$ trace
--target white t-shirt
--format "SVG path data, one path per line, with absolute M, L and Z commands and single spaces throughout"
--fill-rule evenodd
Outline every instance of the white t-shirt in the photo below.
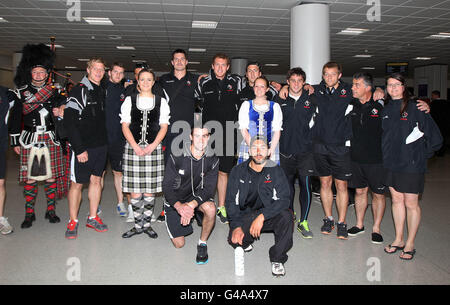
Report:
M 239 121 L 239 129 L 249 129 L 249 109 L 250 105 L 249 101 L 244 101 L 241 105 L 239 112 L 238 123 Z M 282 122 L 283 118 L 281 109 L 278 103 L 274 103 L 273 107 L 274 115 L 272 123 L 272 132 L 278 131 L 282 131 Z M 254 109 L 258 111 L 263 111 L 267 110 L 269 106 L 269 102 L 264 105 L 257 105 L 253 104 Z
M 121 123 L 131 123 L 131 97 L 127 96 L 121 107 L 121 111 L 120 115 L 121 119 Z M 166 99 L 161 97 L 159 125 L 164 124 L 169 124 L 170 114 L 170 108 L 168 104 Z M 154 98 L 148 97 L 140 97 L 138 94 L 136 104 L 137 108 L 141 110 L 151 110 L 154 106 Z

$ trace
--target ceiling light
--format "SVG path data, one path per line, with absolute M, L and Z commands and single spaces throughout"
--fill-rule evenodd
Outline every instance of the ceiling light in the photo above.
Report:
M 187 71 L 192 72 L 197 72 L 197 70 L 195 69 L 187 69 Z
M 196 64 L 194 65 L 200 64 L 200 62 L 192 61 L 188 61 L 189 64 Z
M 114 25 L 112 21 L 108 18 L 98 17 L 83 17 L 84 20 L 88 23 L 92 25 Z
M 73 66 L 65 66 L 65 69 L 77 69 L 77 67 Z
M 418 57 L 414 58 L 414 60 L 430 60 L 433 58 L 429 57 Z
M 217 26 L 218 22 L 212 21 L 192 21 L 192 28 L 212 29 L 215 29 Z
M 135 50 L 135 47 L 133 46 L 116 46 L 117 49 L 122 50 Z
M 54 47 L 57 48 L 65 48 L 63 46 L 59 44 L 55 44 Z M 49 47 L 52 47 L 52 45 L 50 44 L 45 44 Z
M 122 37 L 118 35 L 108 35 L 108 38 L 112 40 L 120 40 Z
M 365 67 L 361 67 L 362 70 L 375 70 L 375 67 L 372 67 L 369 66 Z
M 356 28 L 347 28 L 343 30 L 342 30 L 336 34 L 345 35 L 359 35 L 368 31 L 369 31 L 368 29 Z
M 368 58 L 372 57 L 372 55 L 366 54 L 357 54 L 359 55 L 355 55 L 352 57 L 359 58 Z
M 265 66 L 274 67 L 280 66 L 278 65 L 280 64 L 272 63 L 269 63 L 265 64 Z
M 83 62 L 88 62 L 90 59 L 85 58 L 81 58 L 76 60 Z
M 148 61 L 144 60 L 132 60 L 133 63 L 145 63 Z
M 189 52 L 206 52 L 206 49 L 202 48 L 189 48 Z
M 440 32 L 440 33 L 432 35 L 431 35 L 425 38 L 439 39 L 450 38 L 450 33 L 442 32 Z
M 9 22 L 7 20 L 2 17 L 0 17 L 0 23 L 4 23 Z

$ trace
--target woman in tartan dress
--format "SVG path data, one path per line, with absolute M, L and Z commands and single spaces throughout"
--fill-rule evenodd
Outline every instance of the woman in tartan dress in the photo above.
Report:
M 269 89 L 269 83 L 264 77 L 260 77 L 255 80 L 255 83 L 253 89 L 255 93 L 255 97 L 253 100 L 245 101 L 242 104 L 239 111 L 239 128 L 243 136 L 243 140 L 240 146 L 238 164 L 242 163 L 249 158 L 249 146 L 251 138 L 257 135 L 262 135 L 266 137 L 270 145 L 269 152 L 270 159 L 279 165 L 279 149 L 278 145 L 282 128 L 282 114 L 279 104 L 272 101 L 267 101 L 266 93 Z
M 131 201 L 135 222 L 134 227 L 122 235 L 124 239 L 143 232 L 152 238 L 157 238 L 157 233 L 151 228 L 150 223 L 154 205 L 154 194 L 162 191 L 162 185 L 165 162 L 161 142 L 165 136 L 168 129 L 170 109 L 165 98 L 152 94 L 152 88 L 155 82 L 154 72 L 144 69 L 138 75 L 138 82 L 137 87 L 139 91 L 138 95 L 127 96 L 121 108 L 121 116 L 122 130 L 127 142 L 125 146 L 123 161 L 123 192 L 131 193 Z

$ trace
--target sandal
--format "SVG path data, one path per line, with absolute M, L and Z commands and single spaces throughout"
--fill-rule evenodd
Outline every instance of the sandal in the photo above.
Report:
M 406 247 L 404 246 L 394 246 L 390 244 L 390 245 L 387 246 L 391 249 L 392 247 L 393 249 L 394 247 L 395 251 L 390 252 L 385 249 L 387 248 L 384 248 L 384 251 L 389 254 L 393 254 L 400 250 L 402 250 Z
M 413 259 L 416 252 L 416 249 L 411 250 L 413 251 L 402 251 L 401 257 L 400 255 L 399 257 L 400 259 L 405 260 L 411 260 Z M 404 255 L 409 255 L 412 256 L 408 258 L 402 257 Z

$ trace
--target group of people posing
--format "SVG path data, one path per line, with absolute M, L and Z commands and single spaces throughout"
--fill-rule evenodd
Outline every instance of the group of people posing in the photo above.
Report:
M 39 181 L 44 181 L 47 203 L 46 218 L 52 223 L 61 222 L 55 211 L 55 200 L 67 194 L 70 214 L 65 237 L 72 240 L 78 237 L 78 214 L 84 185 L 88 185 L 89 211 L 86 226 L 98 232 L 108 231 L 108 227 L 98 215 L 107 161 L 113 170 L 118 214 L 134 218 L 134 226 L 121 237 L 128 238 L 143 233 L 154 239 L 159 236 L 151 227 L 156 195 L 164 195 L 163 214 L 169 236 L 176 249 L 184 246 L 186 236 L 193 232 L 192 224 L 195 220 L 202 228 L 197 247 L 196 264 L 204 264 L 208 262 L 207 241 L 217 220 L 230 225 L 228 241 L 233 248 L 242 247 L 245 252 L 251 251 L 253 242 L 264 232 L 274 232 L 276 241 L 269 251 L 272 273 L 277 276 L 284 276 L 288 252 L 293 244 L 294 225 L 304 238 L 313 238 L 308 222 L 311 200 L 311 177 L 320 177 L 320 196 L 324 212 L 321 234 L 331 234 L 336 226 L 337 238 L 344 240 L 364 232 L 364 219 L 368 204 L 368 192 L 372 194 L 372 209 L 373 213 L 372 242 L 382 244 L 380 225 L 385 209 L 385 193 L 390 190 L 396 238 L 383 250 L 390 254 L 401 251 L 400 259 L 411 260 L 415 253 L 414 242 L 420 221 L 419 194 L 423 192 L 427 159 L 441 146 L 442 136 L 430 115 L 428 104 L 410 98 L 404 76 L 396 73 L 386 77 L 386 91 L 374 87 L 372 75 L 356 72 L 350 85 L 341 80 L 342 70 L 339 64 L 330 61 L 322 67 L 323 81 L 317 85 L 308 85 L 305 72 L 298 66 L 287 71 L 286 86 L 269 82 L 262 74 L 260 65 L 256 62 L 248 63 L 245 77 L 229 74 L 230 60 L 225 54 L 214 55 L 209 75 L 197 76 L 187 71 L 188 62 L 185 50 L 177 49 L 172 54 L 171 63 L 174 70 L 158 78 L 144 65 L 135 68 L 135 81 L 124 81 L 124 65 L 113 63 L 106 75 L 107 66 L 101 58 L 93 58 L 87 64 L 87 74 L 65 97 L 48 79 L 52 67 L 43 55 L 35 62 L 22 59 L 15 81 L 18 89 L 2 92 L 0 105 L 4 119 L 0 128 L 3 140 L 7 138 L 6 124 L 9 120 L 10 143 L 20 158 L 19 181 L 24 183 L 25 217 L 21 227 L 29 229 L 36 218 L 34 209 Z M 357 223 L 348 230 L 346 220 L 350 187 L 356 189 L 355 204 Z M 6 142 L 2 144 L 0 175 L 0 212 L 3 213 Z M 299 182 L 300 216 L 294 213 L 295 183 Z M 13 230 L 4 216 L 0 214 L 0 228 L 5 235 Z M 337 220 L 333 219 L 333 182 L 336 189 Z M 405 223 L 409 227 L 406 242 L 403 235 Z

